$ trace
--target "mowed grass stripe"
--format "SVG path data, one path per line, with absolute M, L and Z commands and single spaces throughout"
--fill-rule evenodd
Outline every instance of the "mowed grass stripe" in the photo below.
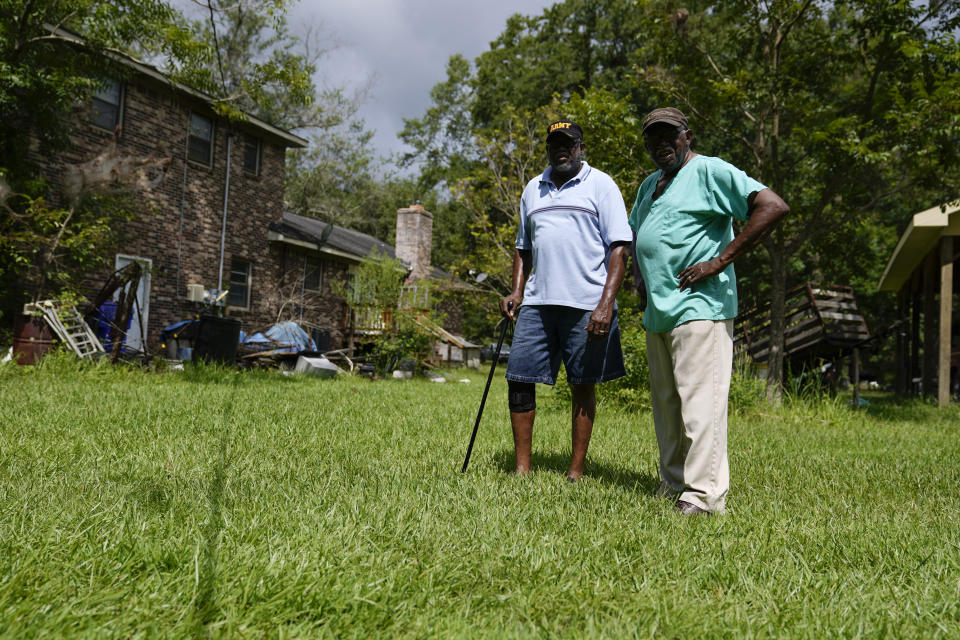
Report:
M 844 400 L 788 400 L 782 408 L 745 410 L 730 416 L 732 486 L 727 517 L 684 519 L 651 495 L 657 480 L 656 446 L 650 414 L 600 406 L 585 482 L 572 486 L 562 481 L 569 454 L 569 415 L 541 392 L 535 437 L 535 474 L 511 478 L 512 446 L 502 374 L 494 380 L 468 474 L 459 473 L 487 372 L 455 372 L 473 382 L 322 380 L 213 369 L 155 374 L 52 359 L 39 368 L 0 367 L 0 635 L 7 637 L 570 637 L 954 637 L 960 634 L 960 530 L 954 508 L 960 474 L 959 411 L 872 397 L 867 410 L 853 411 Z

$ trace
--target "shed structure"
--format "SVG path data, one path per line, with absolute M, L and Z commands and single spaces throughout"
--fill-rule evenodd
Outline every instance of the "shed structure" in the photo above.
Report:
M 956 238 L 960 233 L 960 199 L 914 214 L 890 257 L 879 283 L 879 291 L 896 292 L 899 316 L 907 320 L 907 330 L 898 332 L 896 342 L 896 391 L 901 394 L 918 392 L 930 396 L 936 395 L 939 407 L 947 406 L 958 383 L 957 369 L 960 364 L 960 332 L 955 311 L 954 298 L 958 291 L 954 268 L 960 256 L 960 243 Z

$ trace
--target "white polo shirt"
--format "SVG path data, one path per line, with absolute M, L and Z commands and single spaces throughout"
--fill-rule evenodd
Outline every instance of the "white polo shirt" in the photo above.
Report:
M 600 300 L 607 277 L 610 247 L 613 243 L 633 241 L 623 199 L 618 187 L 609 175 L 583 162 L 579 173 L 558 189 L 550 179 L 550 167 L 528 183 L 522 195 L 516 249 L 532 251 L 532 269 L 525 286 L 523 305 L 560 305 L 587 310 L 593 310 Z

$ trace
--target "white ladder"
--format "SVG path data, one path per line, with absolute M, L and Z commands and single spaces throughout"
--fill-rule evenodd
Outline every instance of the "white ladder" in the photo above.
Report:
M 74 305 L 62 305 L 54 300 L 46 300 L 31 304 L 26 304 L 23 312 L 28 314 L 40 311 L 50 327 L 65 344 L 80 357 L 89 358 L 106 352 L 95 334 Z

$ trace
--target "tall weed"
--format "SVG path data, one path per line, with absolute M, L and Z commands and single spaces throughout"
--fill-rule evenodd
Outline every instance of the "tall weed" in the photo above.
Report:
M 731 381 L 729 395 L 729 408 L 732 413 L 742 414 L 766 405 L 766 384 L 764 379 L 760 377 L 755 365 L 746 357 L 735 360 Z

